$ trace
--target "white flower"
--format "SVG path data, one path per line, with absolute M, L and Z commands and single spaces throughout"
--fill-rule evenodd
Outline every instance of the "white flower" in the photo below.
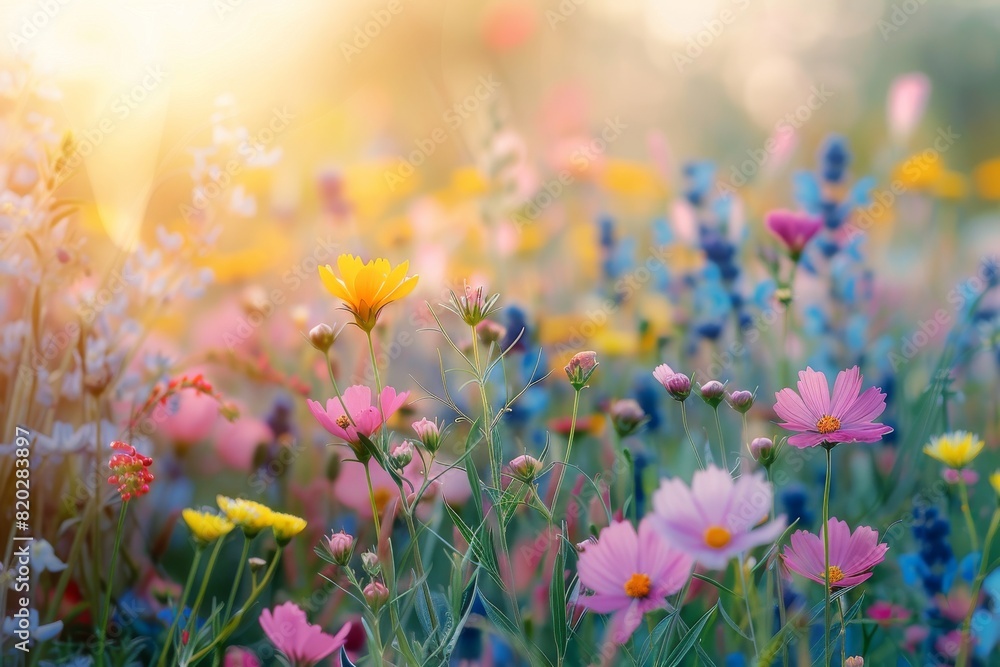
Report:
M 63 621 L 58 621 L 43 625 L 39 625 L 39 616 L 36 609 L 29 609 L 28 628 L 30 638 L 35 642 L 43 642 L 53 638 L 59 635 L 63 628 Z M 10 616 L 4 619 L 0 634 L 4 637 L 9 637 L 14 636 L 13 632 L 19 628 L 19 620 Z
M 53 548 L 49 542 L 43 539 L 37 539 L 32 542 L 31 549 L 32 574 L 36 575 L 46 571 L 51 572 L 60 572 L 68 566 L 55 555 Z

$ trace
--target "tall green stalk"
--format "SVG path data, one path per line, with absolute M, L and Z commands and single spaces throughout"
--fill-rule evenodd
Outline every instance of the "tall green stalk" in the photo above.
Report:
M 824 652 L 825 660 L 824 665 L 830 665 L 830 630 L 832 621 L 831 606 L 830 566 L 829 547 L 829 500 L 831 484 L 832 464 L 832 444 L 823 444 L 826 451 L 827 468 L 823 500 L 823 510 L 822 527 L 824 547 L 824 554 L 825 610 L 824 633 Z
M 551 506 L 551 513 L 554 517 L 557 508 L 557 504 L 566 467 L 569 463 L 573 446 L 576 427 L 581 389 L 575 389 L 571 424 L 565 456 L 555 481 L 555 489 Z
M 108 581 L 101 615 L 101 619 L 98 629 L 98 639 L 97 662 L 98 667 L 103 667 L 105 658 L 105 649 L 107 625 L 110 613 L 112 591 L 122 538 L 124 522 L 129 501 L 124 500 L 121 505 L 108 577 Z

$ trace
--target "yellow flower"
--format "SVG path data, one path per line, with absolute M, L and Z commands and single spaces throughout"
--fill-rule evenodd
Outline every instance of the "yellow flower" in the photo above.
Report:
M 257 502 L 241 499 L 234 499 L 221 495 L 217 495 L 217 502 L 220 508 L 233 523 L 241 527 L 247 537 L 254 537 L 266 528 L 272 526 L 272 516 L 274 512 L 269 508 Z
M 931 439 L 930 444 L 924 446 L 924 453 L 952 468 L 962 468 L 969 464 L 984 449 L 984 442 L 975 435 L 964 431 L 956 431 Z
M 234 528 L 234 524 L 225 518 L 213 513 L 188 508 L 182 511 L 182 517 L 196 540 L 202 545 L 208 544 L 227 534 Z
M 379 313 L 385 306 L 406 296 L 416 287 L 418 276 L 407 277 L 408 261 L 393 268 L 387 259 L 377 259 L 364 264 L 360 258 L 349 255 L 342 255 L 338 258 L 337 267 L 341 276 L 336 275 L 330 265 L 319 267 L 320 277 L 328 291 L 345 302 L 346 309 L 354 315 L 357 325 L 368 333 L 376 324 Z
M 990 475 L 989 479 L 990 483 L 998 496 L 1000 498 L 1000 469 L 999 469 Z
M 288 514 L 276 512 L 272 512 L 271 517 L 271 525 L 278 543 L 283 545 L 288 543 L 291 539 L 303 531 L 308 523 L 300 517 Z

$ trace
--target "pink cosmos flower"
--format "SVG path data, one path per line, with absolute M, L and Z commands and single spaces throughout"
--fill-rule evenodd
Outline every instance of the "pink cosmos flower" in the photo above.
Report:
M 847 523 L 832 517 L 828 521 L 829 537 L 829 581 L 832 589 L 854 586 L 870 578 L 874 567 L 883 561 L 889 546 L 878 542 L 878 532 L 866 526 L 860 526 L 852 534 Z M 824 534 L 816 535 L 800 529 L 793 534 L 781 557 L 788 569 L 821 584 L 825 583 Z
M 294 667 L 312 667 L 331 654 L 337 652 L 333 661 L 338 667 L 341 663 L 339 650 L 344 645 L 347 635 L 351 628 L 351 623 L 345 624 L 335 636 L 328 635 L 317 625 L 309 624 L 305 612 L 292 602 L 287 602 L 270 610 L 263 610 L 260 616 L 260 625 L 270 640 Z
M 867 616 L 882 625 L 886 625 L 893 621 L 903 621 L 908 620 L 911 615 L 907 608 L 884 601 L 877 601 L 870 606 L 867 611 Z
M 803 213 L 784 210 L 776 210 L 768 213 L 765 218 L 765 223 L 767 227 L 788 249 L 793 259 L 797 258 L 811 239 L 819 232 L 823 225 L 822 220 L 818 217 Z
M 780 426 L 786 429 L 800 432 L 788 438 L 788 444 L 800 448 L 812 447 L 825 443 L 830 444 L 860 442 L 875 442 L 892 431 L 891 427 L 872 421 L 884 411 L 886 397 L 877 386 L 860 393 L 863 378 L 857 366 L 838 373 L 831 398 L 825 373 L 814 371 L 811 367 L 799 372 L 798 393 L 788 387 L 775 394 L 777 402 L 774 409 L 778 416 L 785 420 Z
M 609 630 L 612 640 L 620 644 L 626 642 L 640 623 L 646 612 L 667 607 L 666 597 L 680 590 L 691 574 L 693 562 L 688 555 L 672 547 L 656 530 L 652 519 L 648 517 L 640 521 L 638 533 L 629 522 L 616 522 L 602 530 L 597 541 L 584 543 L 578 566 L 581 585 L 594 593 L 577 598 L 577 605 L 598 613 L 614 613 Z
M 346 389 L 343 394 L 343 406 L 337 397 L 327 400 L 325 411 L 319 402 L 307 400 L 310 411 L 327 431 L 349 443 L 356 445 L 360 442 L 358 434 L 370 438 L 383 425 L 383 416 L 386 420 L 399 409 L 409 396 L 409 392 L 396 393 L 395 389 L 387 386 L 382 391 L 378 407 L 372 404 L 371 388 L 363 385 L 355 385 Z M 350 418 L 344 411 L 345 405 Z
M 758 546 L 774 542 L 785 529 L 786 521 L 783 515 L 772 521 L 763 524 L 771 510 L 773 490 L 762 472 L 741 475 L 735 481 L 725 469 L 711 465 L 706 469 L 695 472 L 690 489 L 681 479 L 664 480 L 653 498 L 656 525 L 670 543 L 693 557 L 699 564 L 712 569 L 721 569 L 737 554 Z
M 224 667 L 260 667 L 260 663 L 255 654 L 248 649 L 241 647 L 230 647 L 225 654 Z

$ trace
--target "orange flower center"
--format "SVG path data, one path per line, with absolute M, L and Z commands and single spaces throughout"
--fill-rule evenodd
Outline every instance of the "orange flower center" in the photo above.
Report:
M 651 588 L 651 581 L 648 575 L 641 573 L 633 573 L 625 583 L 624 588 L 627 595 L 633 598 L 643 598 L 650 594 Z
M 828 434 L 836 431 L 840 428 L 841 424 L 840 420 L 836 417 L 829 415 L 824 415 L 818 420 L 816 425 L 817 431 L 821 434 Z
M 829 585 L 833 586 L 845 578 L 843 571 L 837 566 L 830 566 L 828 572 L 828 577 Z
M 383 488 L 376 488 L 373 493 L 374 501 L 376 507 L 381 515 L 392 498 L 390 490 Z
M 336 419 L 336 424 L 341 428 L 346 429 L 350 424 L 350 418 L 346 415 L 342 415 Z
M 728 530 L 718 525 L 712 525 L 705 531 L 704 536 L 705 543 L 709 546 L 716 549 L 720 549 L 731 543 L 732 535 Z

